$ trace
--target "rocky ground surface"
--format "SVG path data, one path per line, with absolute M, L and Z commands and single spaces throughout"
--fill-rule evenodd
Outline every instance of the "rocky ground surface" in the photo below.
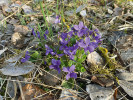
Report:
M 106 0 L 106 2 L 103 0 L 86 0 L 85 3 L 80 0 L 78 2 L 73 0 L 43 0 L 42 1 L 43 7 L 46 13 L 46 11 L 49 10 L 48 15 L 50 16 L 46 16 L 46 21 L 53 26 L 53 30 L 57 31 L 61 30 L 61 22 L 59 25 L 53 24 L 56 19 L 56 15 L 55 10 L 58 2 L 59 9 L 64 3 L 64 13 L 65 23 L 66 27 L 71 26 L 76 23 L 76 25 L 79 21 L 83 21 L 88 27 L 92 27 L 92 29 L 98 29 L 98 31 L 102 37 L 102 42 L 99 48 L 94 51 L 88 55 L 84 65 L 86 71 L 83 73 L 80 72 L 78 77 L 75 81 L 73 89 L 63 87 L 64 80 L 62 77 L 64 73 L 58 74 L 56 70 L 46 71 L 40 59 L 38 62 L 32 63 L 29 60 L 25 63 L 18 63 L 20 59 L 24 55 L 24 51 L 28 49 L 34 50 L 34 46 L 38 45 L 38 41 L 34 37 L 32 33 L 32 28 L 38 29 L 39 24 L 42 28 L 45 25 L 39 2 L 42 0 L 39 0 L 32 0 L 34 1 L 26 0 L 0 0 L 0 100 L 32 100 L 33 98 L 36 100 L 100 100 L 133 100 L 133 4 L 132 0 L 127 1 L 125 2 L 121 0 L 115 0 Z M 47 6 L 47 10 L 46 9 L 46 4 Z

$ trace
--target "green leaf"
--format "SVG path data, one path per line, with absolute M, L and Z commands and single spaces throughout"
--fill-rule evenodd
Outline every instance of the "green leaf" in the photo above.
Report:
M 81 72 L 85 72 L 87 70 L 83 67 L 81 67 Z
M 41 59 L 42 57 L 38 51 L 36 51 L 30 56 L 36 59 Z

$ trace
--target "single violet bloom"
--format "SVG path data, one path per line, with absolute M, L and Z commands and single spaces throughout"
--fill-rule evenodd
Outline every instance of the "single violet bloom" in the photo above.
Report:
M 30 58 L 28 50 L 27 52 L 26 50 L 25 57 L 21 59 L 22 64 L 23 63 L 29 60 Z
M 56 16 L 55 22 L 53 23 L 57 24 L 60 23 L 60 18 L 59 20 L 60 16 Z
M 53 48 L 52 50 L 47 44 L 45 44 L 46 52 L 45 54 L 48 55 L 50 52 L 51 55 L 55 55 L 57 53 L 53 52 Z
M 47 38 L 47 36 L 46 36 L 49 32 L 47 29 L 43 35 L 46 40 Z
M 34 27 L 32 30 L 32 34 L 33 34 L 35 38 L 36 34 L 34 30 Z
M 58 60 L 52 59 L 51 61 L 52 65 L 49 66 L 50 69 L 54 69 L 58 71 L 59 74 L 60 72 L 61 71 L 59 67 L 61 63 L 60 60 Z
M 80 20 L 79 25 L 75 25 L 73 26 L 75 30 L 80 31 L 84 26 L 83 22 L 81 21 Z
M 75 65 L 70 66 L 72 67 L 63 67 L 63 71 L 68 73 L 66 76 L 67 81 L 69 78 L 75 78 L 76 79 L 77 78 L 77 74 L 75 72 L 74 74 L 75 66 Z
M 87 38 L 86 36 L 85 41 L 82 39 L 78 42 L 78 46 L 82 48 L 84 48 L 85 53 L 89 50 L 90 53 L 94 51 L 94 49 L 98 46 L 96 42 L 90 42 L 90 38 L 88 36 Z

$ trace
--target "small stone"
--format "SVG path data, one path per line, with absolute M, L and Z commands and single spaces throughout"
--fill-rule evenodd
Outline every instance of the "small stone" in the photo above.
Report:
M 88 53 L 87 59 L 87 63 L 89 63 L 93 65 L 102 65 L 103 64 L 103 60 L 101 56 L 95 51 L 93 52 L 89 54 Z
M 31 7 L 26 5 L 25 5 L 21 8 L 23 9 L 25 14 L 29 14 L 33 13 L 33 11 Z
M 15 32 L 12 36 L 11 40 L 14 45 L 16 45 L 18 41 L 21 41 L 22 37 L 21 33 Z
M 114 15 L 118 16 L 121 15 L 122 15 L 122 9 L 120 7 L 116 7 L 114 10 Z
M 113 10 L 109 9 L 108 8 L 108 13 L 111 14 L 113 14 Z
M 81 16 L 83 17 L 87 16 L 86 11 L 87 10 L 82 10 L 80 13 Z

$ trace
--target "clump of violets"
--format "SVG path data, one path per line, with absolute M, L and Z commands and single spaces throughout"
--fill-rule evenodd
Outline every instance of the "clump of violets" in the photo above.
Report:
M 50 43 L 43 44 L 45 48 L 45 54 L 47 61 L 48 62 L 46 62 L 50 69 L 54 69 L 58 71 L 59 74 L 61 71 L 61 70 L 67 73 L 66 78 L 68 80 L 71 78 L 77 78 L 77 74 L 74 72 L 78 71 L 82 71 L 81 72 L 85 70 L 83 65 L 82 64 L 83 62 L 86 58 L 88 53 L 90 53 L 94 51 L 98 46 L 101 42 L 101 36 L 95 28 L 95 30 L 91 30 L 87 28 L 88 27 L 84 25 L 83 22 L 79 22 L 79 24 L 78 25 L 74 25 L 69 32 L 61 32 L 63 33 L 58 32 L 58 36 L 57 37 L 59 40 L 59 45 L 54 47 L 53 45 L 47 45 Z M 33 28 L 32 32 L 35 37 L 39 37 L 37 38 L 40 39 L 40 34 L 39 32 L 35 33 L 34 29 Z M 47 39 L 47 36 L 49 32 L 47 29 L 43 35 L 45 40 Z M 55 24 L 60 23 L 60 18 L 61 17 L 57 16 L 55 22 Z M 65 66 L 71 66 L 69 67 L 63 67 Z
M 30 59 L 30 56 L 28 51 L 26 51 L 25 56 L 25 57 L 21 59 L 21 62 L 24 63 Z

